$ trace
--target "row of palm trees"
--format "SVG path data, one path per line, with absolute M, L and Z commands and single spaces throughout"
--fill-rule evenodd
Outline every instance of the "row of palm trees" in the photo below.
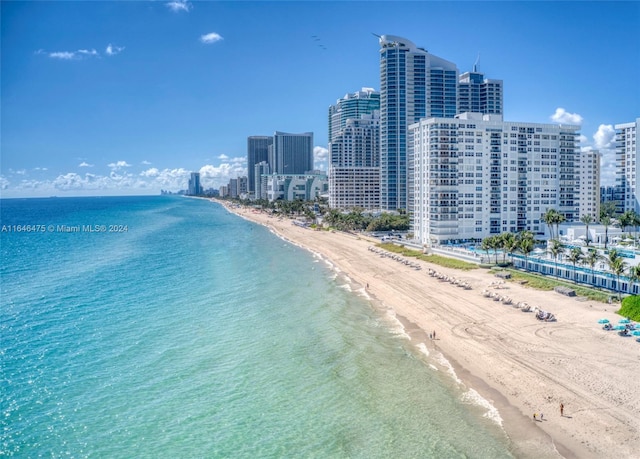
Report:
M 589 214 L 581 215 L 580 220 L 586 227 L 586 239 L 585 241 L 587 248 L 591 241 L 589 237 L 589 225 L 599 223 L 605 227 L 605 237 L 604 248 L 607 249 L 608 239 L 608 231 L 609 227 L 614 226 L 621 228 L 624 233 L 629 226 L 634 227 L 634 239 L 636 239 L 637 230 L 640 225 L 640 215 L 633 210 L 628 210 L 614 218 L 613 216 L 615 208 L 613 207 L 603 206 L 599 220 L 597 221 Z M 556 210 L 551 208 L 546 211 L 542 216 L 542 220 L 548 225 L 551 239 L 559 239 L 559 226 L 566 220 L 564 216 Z
M 577 283 L 577 266 L 581 265 L 590 267 L 592 275 L 592 284 L 595 284 L 595 267 L 598 262 L 606 262 L 611 273 L 616 276 L 618 292 L 620 292 L 620 277 L 626 274 L 632 283 L 640 281 L 640 265 L 629 267 L 617 250 L 609 250 L 606 256 L 602 255 L 597 249 L 588 247 L 586 253 L 579 247 L 565 247 L 559 239 L 551 239 L 548 244 L 547 251 L 554 261 L 556 276 L 559 276 L 558 267 L 558 261 L 561 256 L 565 256 L 567 261 L 573 265 L 573 281 Z M 498 251 L 502 251 L 502 261 L 505 262 L 506 256 L 518 252 L 524 256 L 526 269 L 528 257 L 535 247 L 536 243 L 532 232 L 523 231 L 517 234 L 505 233 L 485 238 L 481 242 L 481 248 L 489 255 L 489 251 L 493 251 L 496 265 L 498 261 Z

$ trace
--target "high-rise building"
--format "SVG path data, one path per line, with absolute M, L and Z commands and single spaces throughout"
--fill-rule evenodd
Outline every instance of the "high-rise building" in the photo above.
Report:
M 622 190 L 622 194 L 621 198 L 623 207 L 621 211 L 633 210 L 640 215 L 640 161 L 637 137 L 638 127 L 640 123 L 640 117 L 633 122 L 615 125 L 616 133 L 616 186 Z
M 579 126 L 514 122 L 505 122 L 500 115 L 486 115 L 465 113 L 455 118 L 434 118 L 424 119 L 410 127 L 411 144 L 415 170 L 413 186 L 415 199 L 413 228 L 415 236 L 422 244 L 440 244 L 446 241 L 480 239 L 505 232 L 517 233 L 527 229 L 538 235 L 545 234 L 545 224 L 541 217 L 551 207 L 564 215 L 568 222 L 579 220 L 580 205 L 580 167 L 578 142 Z M 593 183 L 591 187 L 596 188 L 599 184 Z
M 580 170 L 580 175 L 579 184 L 580 186 L 579 217 L 589 214 L 594 222 L 599 221 L 600 207 L 600 153 L 596 150 L 582 152 L 578 155 L 578 159 Z
M 192 172 L 188 184 L 188 195 L 195 196 L 201 195 L 203 191 L 200 181 L 200 172 Z
M 458 85 L 458 113 L 470 112 L 486 114 L 503 114 L 503 84 L 502 80 L 490 79 L 486 79 L 483 73 L 477 72 L 474 65 L 474 72 L 466 72 L 460 75 Z
M 255 165 L 261 162 L 268 161 L 270 147 L 273 143 L 273 136 L 250 136 L 247 140 L 247 153 L 248 187 L 247 191 L 250 193 L 255 193 L 256 187 L 255 177 L 253 173 Z
M 254 195 L 255 199 L 267 199 L 266 190 L 266 181 L 262 180 L 263 176 L 270 174 L 270 170 L 269 165 L 267 161 L 262 161 L 255 164 L 253 172 L 254 178 L 255 188 Z
M 330 153 L 329 176 L 329 206 L 333 208 L 350 208 L 359 207 L 372 210 L 380 208 L 379 128 L 379 115 L 376 111 L 369 115 L 361 115 L 361 119 L 348 119 L 345 126 L 333 139 L 329 146 Z
M 407 182 L 410 175 L 410 160 L 407 156 L 407 140 L 408 126 L 426 117 L 453 117 L 458 113 L 457 102 L 458 69 L 455 64 L 433 55 L 404 38 L 390 35 L 379 36 L 380 50 L 380 73 L 381 77 L 380 96 L 380 129 L 381 207 L 386 210 L 407 209 L 409 200 Z
M 276 131 L 273 138 L 273 142 L 268 160 L 273 174 L 304 174 L 313 169 L 314 164 L 313 159 L 313 133 L 309 132 L 298 134 L 294 134 Z
M 341 131 L 346 125 L 347 119 L 358 119 L 363 115 L 367 115 L 379 110 L 380 106 L 380 93 L 371 88 L 362 88 L 361 90 L 353 93 L 346 94 L 343 98 L 338 100 L 335 105 L 329 106 L 329 115 L 328 119 L 329 123 L 329 142 L 333 141 L 335 136 L 339 135 Z

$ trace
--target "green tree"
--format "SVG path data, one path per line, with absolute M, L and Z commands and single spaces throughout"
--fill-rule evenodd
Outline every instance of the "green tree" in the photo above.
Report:
M 616 290 L 618 291 L 618 295 L 619 299 L 621 298 L 620 277 L 626 269 L 627 265 L 625 261 L 620 256 L 614 253 L 614 255 L 617 255 L 612 257 L 612 252 L 617 252 L 613 249 L 609 254 L 609 258 L 608 262 L 610 271 L 616 276 Z
M 528 270 L 528 256 L 534 249 L 535 242 L 534 241 L 533 234 L 529 231 L 523 231 L 519 233 L 517 238 L 518 246 L 517 250 L 522 253 L 525 258 L 525 270 Z
M 550 241 L 550 247 L 549 245 L 548 251 L 553 258 L 554 258 L 555 264 L 555 269 L 556 277 L 559 277 L 557 265 L 558 265 L 558 259 L 559 255 L 563 252 L 563 246 L 561 242 L 557 239 L 554 239 Z
M 570 251 L 567 258 L 573 265 L 574 282 L 578 282 L 576 280 L 576 264 L 580 263 L 583 257 L 583 253 L 580 247 L 575 247 L 570 250 Z
M 587 247 L 588 247 L 590 242 L 589 231 L 589 226 L 593 221 L 593 217 L 589 214 L 585 214 L 580 217 L 580 221 L 585 224 L 586 228 L 586 237 L 585 242 Z
M 596 249 L 590 248 L 585 256 L 584 255 L 583 261 L 586 265 L 590 266 L 592 274 L 592 284 L 595 284 L 595 264 L 603 258 Z
M 605 238 L 604 247 L 605 251 L 607 249 L 608 239 L 608 231 L 609 227 L 613 224 L 613 220 L 611 217 L 605 215 L 605 216 L 601 217 L 600 222 L 605 228 Z
M 511 257 L 514 251 L 518 250 L 519 242 L 516 236 L 512 233 L 509 232 L 501 234 L 501 245 L 503 252 L 503 264 L 505 261 L 505 257 L 507 253 Z

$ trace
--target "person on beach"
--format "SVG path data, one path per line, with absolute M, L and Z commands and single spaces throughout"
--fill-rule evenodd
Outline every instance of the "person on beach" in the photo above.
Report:
M 540 421 L 543 421 L 544 418 L 543 413 L 540 413 Z
M 434 329 L 433 334 L 433 338 L 435 341 L 436 337 L 436 332 Z
M 533 420 L 536 421 L 537 421 L 537 413 L 533 413 Z
M 560 403 L 560 410 L 561 416 L 564 416 L 563 411 L 564 413 L 564 407 L 563 403 Z

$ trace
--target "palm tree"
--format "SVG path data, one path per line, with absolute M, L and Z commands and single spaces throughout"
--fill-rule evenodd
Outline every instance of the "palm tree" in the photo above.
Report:
M 633 221 L 633 215 L 631 210 L 628 210 L 618 217 L 618 225 L 622 230 L 623 233 L 625 233 L 626 227 L 631 225 Z
M 550 234 L 550 239 L 553 239 L 553 226 L 555 222 L 557 212 L 554 208 L 549 208 L 542 216 L 541 218 L 548 226 Z
M 621 299 L 621 292 L 620 283 L 619 279 L 626 269 L 627 265 L 625 261 L 620 257 L 613 260 L 609 265 L 611 272 L 615 275 L 617 280 L 616 284 L 616 288 L 618 291 L 618 298 Z
M 559 231 L 559 225 L 565 221 L 566 219 L 566 217 L 558 212 L 556 212 L 554 220 L 554 222 L 556 226 L 556 235 L 558 239 L 560 238 Z
M 640 226 L 640 217 L 634 210 L 631 211 L 633 216 L 631 224 L 634 228 L 634 247 L 636 243 L 638 226 Z
M 631 266 L 629 269 L 629 276 L 630 284 L 634 283 L 638 283 L 640 279 L 640 265 L 634 265 L 636 266 Z
M 490 241 L 490 237 L 488 237 L 481 240 L 481 249 L 485 251 L 490 264 L 489 250 L 491 249 Z
M 583 255 L 582 251 L 580 247 L 575 247 L 573 248 L 572 248 L 567 257 L 569 261 L 573 264 L 574 276 L 574 282 L 576 282 L 577 284 L 576 277 L 576 264 L 581 262 Z
M 590 248 L 585 256 L 584 255 L 583 261 L 586 265 L 590 266 L 592 273 L 592 284 L 595 284 L 595 272 L 594 268 L 596 263 L 602 259 L 602 257 L 596 249 Z
M 529 231 L 518 234 L 520 237 L 518 243 L 518 250 L 524 255 L 525 259 L 525 270 L 527 270 L 528 258 L 529 254 L 533 251 L 534 247 L 534 243 L 533 236 Z M 524 233 L 528 233 L 532 237 L 528 237 Z
M 557 265 L 557 261 L 558 257 L 563 251 L 563 246 L 561 242 L 557 239 L 554 239 L 550 241 L 550 246 L 548 250 L 548 251 L 553 257 L 555 261 L 555 267 L 556 277 L 559 277 L 558 272 Z
M 586 228 L 586 239 L 585 241 L 588 248 L 590 240 L 589 237 L 589 226 L 593 221 L 593 217 L 589 214 L 585 214 L 580 217 L 580 221 L 585 224 Z
M 504 233 L 500 236 L 501 240 L 501 244 L 503 252 L 503 264 L 505 261 L 505 254 L 509 254 L 510 257 L 514 251 L 518 248 L 518 242 L 516 236 L 512 233 L 508 232 Z
M 607 249 L 608 239 L 608 230 L 609 226 L 611 226 L 613 222 L 613 220 L 610 216 L 604 215 L 606 216 L 601 217 L 600 222 L 604 227 L 605 225 L 605 238 L 604 247 L 605 251 Z
M 498 258 L 497 251 L 500 247 L 500 243 L 499 236 L 493 236 L 488 238 L 488 240 L 489 248 L 493 250 L 494 252 L 495 260 L 495 264 L 498 264 Z

